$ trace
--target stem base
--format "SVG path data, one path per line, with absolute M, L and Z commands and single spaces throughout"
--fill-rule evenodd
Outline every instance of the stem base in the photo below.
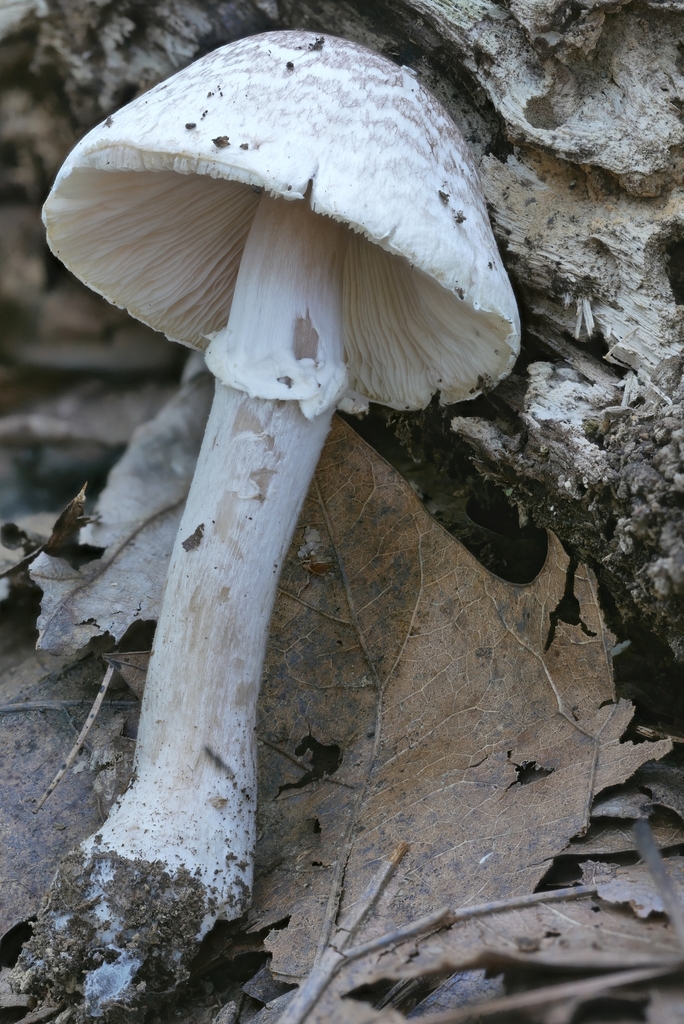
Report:
M 111 853 L 89 855 L 80 848 L 68 855 L 62 862 L 50 892 L 50 907 L 60 908 L 57 912 L 48 908 L 41 913 L 11 979 L 18 991 L 36 994 L 47 1004 L 79 1003 L 73 1023 L 96 1018 L 107 1024 L 117 1024 L 122 1020 L 135 1024 L 144 1019 L 147 1006 L 160 992 L 168 992 L 188 978 L 191 960 L 196 950 L 196 936 L 206 915 L 206 893 L 201 881 L 182 869 L 171 875 L 160 862 L 131 861 Z

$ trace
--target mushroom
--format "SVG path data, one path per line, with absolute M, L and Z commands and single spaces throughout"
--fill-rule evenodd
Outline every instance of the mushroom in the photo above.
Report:
M 52 250 L 85 284 L 171 339 L 204 352 L 216 382 L 215 398 L 171 561 L 144 695 L 133 781 L 100 830 L 63 864 L 24 966 L 37 984 L 60 990 L 59 955 L 80 945 L 87 1011 L 99 1017 L 110 1001 L 130 998 L 134 980 L 165 989 L 185 975 L 193 939 L 202 937 L 218 918 L 237 919 L 249 905 L 255 832 L 256 787 L 255 712 L 269 624 L 279 574 L 336 406 L 360 412 L 370 399 L 399 410 L 421 410 L 438 391 L 443 404 L 473 398 L 509 373 L 519 348 L 518 310 L 488 222 L 478 177 L 466 144 L 448 114 L 412 71 L 343 39 L 286 30 L 253 37 L 220 48 L 141 96 L 90 132 L 68 157 L 45 204 L 44 217 Z

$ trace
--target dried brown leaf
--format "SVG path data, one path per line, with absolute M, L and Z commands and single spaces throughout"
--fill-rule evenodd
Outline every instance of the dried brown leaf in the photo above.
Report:
M 31 537 L 25 530 L 13 523 L 3 524 L 2 537 L 6 551 L 22 547 L 25 553 L 23 558 L 11 560 L 10 565 L 0 571 L 0 579 L 27 568 L 44 552 L 51 555 L 59 553 L 79 529 L 89 521 L 83 517 L 85 505 L 87 482 L 56 518 L 45 541 L 41 543 L 35 536 Z
M 108 633 L 118 641 L 133 621 L 156 620 L 168 562 L 192 476 L 213 394 L 213 377 L 201 373 L 185 383 L 154 419 L 139 428 L 121 461 L 113 469 L 97 504 L 98 519 L 81 533 L 85 543 L 106 548 L 103 556 L 75 569 L 63 559 L 41 554 L 32 565 L 31 576 L 44 591 L 39 628 L 39 648 L 67 656 L 85 647 L 91 638 Z
M 551 617 L 565 591 L 569 558 L 552 535 L 545 569 L 531 585 L 512 585 L 491 575 L 427 514 L 410 487 L 348 427 L 338 422 L 326 447 L 283 574 L 273 622 L 258 732 L 269 742 L 260 746 L 260 841 L 251 925 L 257 930 L 291 915 L 290 925 L 269 935 L 273 971 L 294 980 L 308 973 L 321 937 L 326 939 L 339 907 L 351 905 L 365 888 L 379 861 L 404 839 L 411 849 L 381 901 L 366 935 L 382 932 L 444 905 L 458 906 L 532 891 L 551 861 L 588 822 L 592 799 L 602 788 L 625 781 L 644 760 L 667 753 L 670 743 L 632 745 L 619 740 L 633 713 L 629 702 L 614 702 L 609 653 L 614 641 L 603 625 L 592 574 L 580 566 L 574 577 L 582 624 L 559 622 L 551 633 Z M 306 779 L 277 749 L 342 759 L 333 777 L 347 787 Z M 303 534 L 320 537 L 316 554 L 335 568 L 321 577 L 307 573 L 300 554 Z
M 533 969 L 543 972 L 634 969 L 678 961 L 681 955 L 673 928 L 666 919 L 638 920 L 633 913 L 594 897 L 581 897 L 572 901 L 542 904 L 497 913 L 485 918 L 469 921 L 387 952 L 374 962 L 359 966 L 344 979 L 337 991 L 376 983 L 381 979 L 396 981 L 482 967 L 492 970 Z
M 563 853 L 574 856 L 602 856 L 631 851 L 636 849 L 629 819 L 624 825 L 616 823 L 593 823 L 585 835 L 572 840 Z M 657 847 L 664 848 L 684 844 L 684 826 L 673 816 L 661 811 L 657 816 L 649 819 Z
M 684 821 L 684 776 L 680 767 L 669 764 L 654 764 L 644 764 L 638 771 L 633 779 L 632 784 L 646 790 L 651 796 L 652 803 L 672 810 Z
M 16 922 L 35 914 L 60 859 L 101 823 L 117 795 L 123 791 L 130 775 L 134 743 L 121 735 L 125 714 L 111 704 L 104 706 L 77 761 L 38 816 L 31 813 L 71 748 L 102 681 L 103 669 L 93 658 L 46 675 L 44 655 L 30 660 L 21 676 L 21 702 L 54 701 L 55 707 L 0 713 L 0 922 L 0 935 Z M 8 691 L 0 691 L 0 699 L 18 699 L 12 676 L 8 673 Z M 82 704 L 60 706 L 60 701 L 82 699 Z
M 630 905 L 639 918 L 646 918 L 653 913 L 664 913 L 666 909 L 659 891 L 646 864 L 640 864 L 618 867 L 613 878 L 598 885 L 598 893 L 604 899 L 613 903 L 626 903 Z M 684 897 L 684 858 L 680 857 L 665 858 L 666 871 L 672 881 L 681 901 Z
M 570 1024 L 577 1020 L 595 1020 L 599 1018 L 586 1016 L 581 1009 L 592 1003 L 610 1007 L 608 1019 L 626 1021 L 634 1018 L 630 1010 L 639 1012 L 648 997 L 643 984 L 677 973 L 679 965 L 666 967 L 653 966 L 629 971 L 624 970 L 531 988 L 490 1000 L 476 1007 L 466 1007 L 431 1015 L 431 1024 L 478 1024 L 487 1019 L 529 1021 L 533 1024 Z M 628 1016 L 617 1016 L 615 1011 L 625 1010 L 625 1004 L 629 1005 Z M 377 1024 L 389 1024 L 389 1019 L 379 1015 L 376 1019 Z M 315 1024 L 322 1019 L 317 1017 Z
M 41 512 L 19 517 L 15 523 L 3 523 L 0 538 L 0 578 L 17 570 L 18 563 L 23 562 L 26 556 L 43 547 L 52 533 L 52 529 L 57 514 Z
M 138 698 L 142 698 L 151 652 L 128 652 L 102 656 L 104 660 L 115 668 Z
M 307 1019 L 307 1024 L 405 1024 L 406 1017 L 401 1013 L 389 1007 L 378 1011 L 363 1001 L 349 1000 L 340 1001 L 331 999 L 325 1001 L 324 1007 L 318 1008 Z M 273 1007 L 265 1006 L 252 1020 L 254 1024 L 278 1024 L 286 1004 L 284 1000 L 279 1005 L 274 1003 Z
M 44 549 L 49 554 L 53 554 L 60 550 L 85 523 L 83 515 L 85 506 L 87 483 L 84 484 L 80 491 L 67 505 L 56 519 L 51 534 L 46 543 Z
M 597 800 L 592 809 L 592 818 L 598 819 L 603 818 L 609 818 L 633 820 L 639 818 L 648 818 L 653 808 L 649 795 L 643 792 L 635 785 L 623 786 L 619 791 L 612 793 L 604 799 Z
M 420 1003 L 421 1013 L 438 1013 L 467 1006 L 503 996 L 504 992 L 503 975 L 493 975 L 482 969 L 452 974 Z

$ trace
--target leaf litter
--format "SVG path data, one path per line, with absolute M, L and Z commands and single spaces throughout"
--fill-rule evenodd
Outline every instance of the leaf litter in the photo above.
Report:
M 25 556 L 18 561 L 12 560 L 8 568 L 0 569 L 0 579 L 17 573 L 28 567 L 43 551 L 48 555 L 56 555 L 67 545 L 70 540 L 88 521 L 84 516 L 87 483 L 81 489 L 56 518 L 45 540 L 34 532 L 28 533 L 13 522 L 3 524 L 0 536 L 7 551 L 8 545 L 11 549 L 23 548 Z
M 73 655 L 93 638 L 107 634 L 118 641 L 133 622 L 154 620 L 158 617 L 161 589 L 200 446 L 213 392 L 213 379 L 208 373 L 197 373 L 184 382 L 177 395 L 163 407 L 155 418 L 137 429 L 124 456 L 113 469 L 97 503 L 95 520 L 82 533 L 83 543 L 106 549 L 101 556 L 76 569 L 65 559 L 42 553 L 32 565 L 31 576 L 44 592 L 39 624 L 39 647 L 54 654 Z
M 30 662 L 22 676 L 22 689 L 11 694 L 9 705 L 0 709 L 0 771 L 3 782 L 0 792 L 0 933 L 35 914 L 61 858 L 104 820 L 117 795 L 125 788 L 131 772 L 134 741 L 122 735 L 127 715 L 131 713 L 129 700 L 113 701 L 102 708 L 79 760 L 38 816 L 32 812 L 71 748 L 103 677 L 99 659 L 92 657 L 65 666 L 59 658 L 51 673 L 45 663 Z
M 323 456 L 299 526 L 317 530 L 335 568 L 324 577 L 307 574 L 296 553 L 303 533 L 299 531 L 281 578 L 260 705 L 258 734 L 290 750 L 310 736 L 322 747 L 344 752 L 336 776 L 355 790 L 323 785 L 287 789 L 290 766 L 270 747 L 261 747 L 260 844 L 251 924 L 256 930 L 290 915 L 288 927 L 272 932 L 265 945 L 273 952 L 272 971 L 296 981 L 308 973 L 320 944 L 326 945 L 335 918 L 360 897 L 381 858 L 403 840 L 411 847 L 365 929 L 376 934 L 445 905 L 458 906 L 532 892 L 553 859 L 588 823 L 592 799 L 599 790 L 624 782 L 645 760 L 667 754 L 671 745 L 620 742 L 633 712 L 628 702 L 615 702 L 609 657 L 614 641 L 602 622 L 593 576 L 580 567 L 574 575 L 582 622 L 577 627 L 558 620 L 549 649 L 550 617 L 564 595 L 569 561 L 557 539 L 550 537 L 546 567 L 531 585 L 513 585 L 491 575 L 426 513 L 410 487 L 346 426 L 338 421 Z
M 574 573 L 574 593 L 581 611 L 578 626 L 552 617 L 566 591 L 569 559 L 552 534 L 545 568 L 531 584 L 515 585 L 493 576 L 426 512 L 410 486 L 345 424 L 338 420 L 327 444 L 280 580 L 259 710 L 259 829 L 254 900 L 246 925 L 253 934 L 271 929 L 265 940 L 273 978 L 299 984 L 328 943 L 338 920 L 362 897 L 380 864 L 400 842 L 409 849 L 356 938 L 369 940 L 444 905 L 461 906 L 531 893 L 570 840 L 587 829 L 594 794 L 625 782 L 645 761 L 666 755 L 670 741 L 633 743 L 620 740 L 634 712 L 629 702 L 615 700 L 609 655 L 615 641 L 602 622 L 593 575 L 581 566 Z M 155 618 L 171 546 L 211 396 L 205 377 L 193 378 L 151 424 L 140 429 L 99 500 L 100 521 L 88 527 L 85 539 L 106 549 L 103 557 L 76 571 L 43 554 L 34 576 L 47 590 L 41 623 L 43 648 L 72 653 L 100 632 L 119 638 L 133 621 Z M 377 965 L 362 961 L 346 980 L 345 971 L 310 1020 L 377 1019 L 366 1003 L 338 999 Z M 94 827 L 80 819 L 71 845 Z M 177 460 L 164 453 L 167 438 L 176 438 Z M 112 601 L 112 582 L 125 584 Z M 144 675 L 144 654 L 133 671 Z

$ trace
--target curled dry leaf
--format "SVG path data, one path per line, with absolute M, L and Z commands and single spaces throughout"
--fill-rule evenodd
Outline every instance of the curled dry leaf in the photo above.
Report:
M 23 558 L 13 560 L 8 568 L 3 568 L 0 562 L 0 579 L 24 569 L 33 563 L 43 553 L 55 555 L 66 545 L 78 530 L 88 521 L 83 515 L 85 504 L 87 483 L 81 489 L 56 518 L 49 532 L 47 539 L 43 541 L 35 533 L 31 535 L 15 523 L 3 524 L 1 537 L 6 547 L 10 544 L 15 548 L 23 547 L 25 553 Z
M 635 774 L 630 783 L 619 791 L 595 802 L 592 812 L 592 818 L 648 818 L 652 812 L 655 805 L 669 809 L 684 820 L 684 785 L 681 768 L 676 765 L 655 763 L 642 766 Z
M 669 764 L 645 764 L 638 771 L 631 783 L 650 793 L 652 803 L 669 809 L 675 812 L 684 821 L 684 781 L 680 766 Z
M 185 383 L 174 398 L 164 406 L 155 418 L 137 429 L 126 453 L 112 471 L 97 504 L 97 520 L 84 530 L 81 538 L 90 545 L 106 548 L 102 556 L 75 570 L 66 560 L 41 554 L 32 565 L 32 577 L 44 591 L 39 627 L 39 648 L 56 654 L 71 655 L 85 646 L 92 637 L 108 633 L 118 641 L 132 622 L 156 619 L 166 570 L 200 446 L 212 396 L 212 377 L 201 373 Z
M 594 822 L 585 835 L 574 838 L 563 853 L 574 857 L 591 856 L 603 856 L 637 850 L 631 827 L 632 822 L 628 820 L 624 822 L 615 821 L 609 822 Z M 656 817 L 649 819 L 656 844 L 660 849 L 684 844 L 684 825 L 673 815 L 660 812 Z
M 613 878 L 598 884 L 598 892 L 602 899 L 615 903 L 625 903 L 630 905 L 638 917 L 646 918 L 653 913 L 661 914 L 666 912 L 662 897 L 646 864 L 641 863 L 634 865 L 618 867 Z M 684 857 L 671 857 L 665 859 L 664 864 L 681 902 L 684 898 Z
M 15 571 L 18 564 L 24 561 L 25 557 L 43 547 L 51 535 L 56 517 L 55 513 L 40 512 L 18 517 L 17 522 L 3 523 L 0 529 L 0 578 Z
M 606 818 L 613 819 L 634 820 L 640 818 L 648 818 L 653 809 L 653 805 L 649 795 L 643 792 L 638 786 L 631 784 L 622 788 L 618 791 L 596 801 L 592 809 L 592 818 L 597 819 Z
M 51 535 L 45 545 L 44 550 L 49 553 L 54 553 L 64 546 L 79 529 L 88 521 L 84 519 L 83 513 L 85 506 L 87 484 L 84 484 L 80 491 L 67 505 L 57 518 L 53 527 Z
M 483 968 L 492 971 L 519 969 L 543 972 L 636 969 L 678 962 L 681 955 L 673 928 L 665 918 L 642 921 L 623 910 L 594 897 L 582 897 L 571 901 L 546 903 L 503 912 L 461 924 L 389 951 L 380 959 L 362 966 L 347 978 L 346 988 L 377 984 L 381 980 L 394 982 L 422 977 L 439 977 L 447 973 Z
M 138 698 L 142 699 L 145 681 L 150 658 L 152 652 L 129 652 L 107 655 L 102 658 L 119 673 L 129 687 Z

